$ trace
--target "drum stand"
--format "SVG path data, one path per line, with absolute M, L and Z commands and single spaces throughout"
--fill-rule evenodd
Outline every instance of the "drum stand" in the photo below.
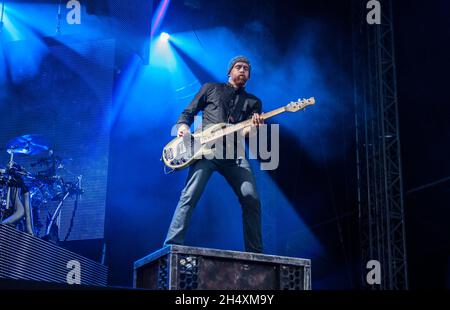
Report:
M 57 216 L 58 218 L 58 223 L 57 221 L 58 228 L 58 230 L 60 226 L 59 224 L 61 213 L 61 206 L 62 208 L 64 202 L 69 195 L 70 195 L 72 190 L 68 189 L 66 189 L 67 191 L 63 198 L 61 200 L 54 212 L 49 224 L 48 225 L 45 236 L 46 235 L 47 237 L 50 233 L 51 228 Z M 80 190 L 81 190 L 81 188 L 82 176 L 78 176 L 77 179 L 76 188 Z M 80 192 L 76 192 L 76 201 L 78 201 L 79 196 Z

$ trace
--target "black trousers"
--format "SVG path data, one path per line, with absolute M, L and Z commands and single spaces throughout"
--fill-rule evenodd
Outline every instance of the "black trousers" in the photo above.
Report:
M 218 171 L 228 182 L 237 196 L 241 205 L 242 209 L 245 250 L 248 252 L 262 253 L 263 250 L 261 228 L 261 203 L 256 188 L 256 184 L 248 161 L 244 158 L 240 159 L 201 159 L 195 162 L 190 168 L 185 186 L 181 193 L 180 198 L 171 222 L 164 245 L 174 244 L 183 245 L 186 233 L 192 213 L 200 198 L 209 179 L 214 171 Z

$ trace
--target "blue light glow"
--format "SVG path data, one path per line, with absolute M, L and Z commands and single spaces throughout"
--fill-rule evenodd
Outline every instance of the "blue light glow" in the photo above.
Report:
M 168 41 L 170 39 L 170 35 L 168 33 L 164 32 L 162 32 L 160 36 L 161 40 L 164 41 Z

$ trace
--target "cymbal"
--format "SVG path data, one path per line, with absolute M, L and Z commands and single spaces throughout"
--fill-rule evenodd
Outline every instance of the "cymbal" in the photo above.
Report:
M 29 135 L 25 135 L 14 138 L 8 142 L 7 147 L 7 152 L 10 154 L 14 153 L 18 153 L 28 155 L 35 155 L 40 153 L 49 149 L 47 140 L 41 135 L 35 134 L 31 134 Z

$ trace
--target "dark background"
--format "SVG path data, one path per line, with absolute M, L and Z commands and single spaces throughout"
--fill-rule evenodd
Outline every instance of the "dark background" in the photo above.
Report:
M 449 152 L 450 130 L 450 100 L 447 88 L 450 65 L 448 58 L 450 51 L 450 33 L 449 4 L 444 1 L 433 1 L 426 3 L 418 1 L 399 2 L 395 7 L 396 15 L 395 23 L 400 129 L 401 136 L 403 169 L 405 195 L 406 233 L 410 281 L 411 288 L 450 288 L 450 229 L 448 223 L 450 212 L 450 184 L 448 178 L 450 174 Z M 430 184 L 439 180 L 443 181 L 434 185 Z M 428 184 L 431 186 L 420 189 L 420 187 Z

